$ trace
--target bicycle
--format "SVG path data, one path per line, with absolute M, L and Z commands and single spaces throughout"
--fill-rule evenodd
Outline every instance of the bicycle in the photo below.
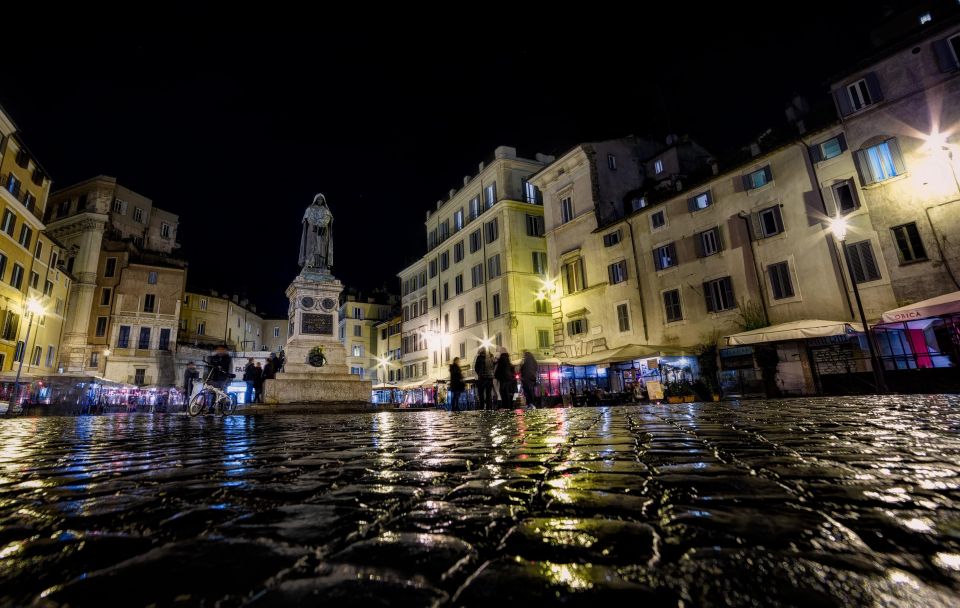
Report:
M 210 369 L 203 381 L 200 391 L 189 400 L 188 413 L 191 417 L 196 417 L 209 407 L 222 415 L 232 414 L 237 409 L 237 396 L 226 392 L 210 382 L 210 378 L 214 371 L 214 367 L 209 365 Z M 228 374 L 229 378 L 234 378 L 236 374 Z

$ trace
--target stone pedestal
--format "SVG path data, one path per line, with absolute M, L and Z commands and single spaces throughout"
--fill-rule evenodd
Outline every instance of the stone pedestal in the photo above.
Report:
M 344 285 L 331 275 L 304 269 L 285 291 L 290 303 L 288 313 L 291 325 L 285 352 L 286 360 L 283 373 L 278 373 L 275 380 L 266 380 L 264 388 L 264 399 L 267 404 L 317 404 L 319 410 L 325 404 L 370 403 L 372 387 L 371 382 L 349 373 L 346 363 L 346 351 L 336 335 L 339 325 L 338 313 L 339 297 Z M 318 346 L 322 348 L 327 361 L 323 367 L 315 367 L 309 364 L 309 351 Z

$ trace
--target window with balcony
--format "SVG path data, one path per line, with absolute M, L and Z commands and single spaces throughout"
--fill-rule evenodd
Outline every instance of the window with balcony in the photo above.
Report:
M 155 312 L 155 294 L 146 294 L 144 297 L 143 308 L 143 312 L 151 313 Z

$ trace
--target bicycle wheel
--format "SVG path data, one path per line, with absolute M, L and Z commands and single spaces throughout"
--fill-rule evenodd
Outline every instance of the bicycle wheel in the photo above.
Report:
M 206 391 L 200 391 L 191 400 L 188 407 L 188 413 L 192 418 L 203 412 L 209 393 Z
M 236 410 L 237 404 L 237 398 L 235 394 L 230 393 L 226 399 L 220 399 L 221 407 L 221 414 L 224 415 L 232 414 Z

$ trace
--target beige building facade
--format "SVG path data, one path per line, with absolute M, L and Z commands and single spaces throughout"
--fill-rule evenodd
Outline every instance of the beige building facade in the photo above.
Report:
M 343 293 L 339 314 L 339 338 L 346 350 L 346 363 L 350 373 L 372 381 L 375 384 L 380 383 L 378 361 L 378 334 L 376 326 L 390 317 L 397 302 L 396 295 L 378 292 L 365 298 L 362 294 Z

